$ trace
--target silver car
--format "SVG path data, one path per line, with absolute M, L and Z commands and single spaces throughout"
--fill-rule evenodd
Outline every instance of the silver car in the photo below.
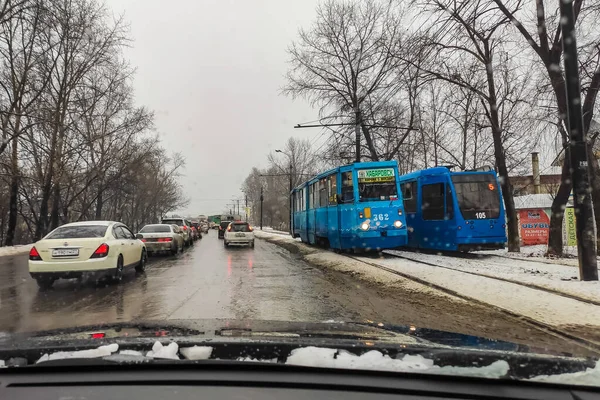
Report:
M 183 250 L 184 244 L 184 239 L 181 228 L 177 225 L 165 224 L 151 224 L 143 227 L 136 236 L 140 240 L 145 243 L 148 254 L 159 252 L 169 252 L 174 255 Z

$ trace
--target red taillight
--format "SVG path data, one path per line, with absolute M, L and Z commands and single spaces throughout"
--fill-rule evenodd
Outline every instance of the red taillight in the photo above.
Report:
M 187 231 L 188 227 L 187 229 L 187 226 L 183 226 L 183 230 L 186 231 Z
M 29 253 L 29 260 L 35 260 L 37 261 L 42 260 L 40 255 L 35 247 L 32 247 Z
M 231 226 L 228 226 L 227 231 L 231 231 Z
M 170 237 L 166 237 L 168 238 L 158 238 L 157 241 L 160 242 L 171 242 L 173 239 Z
M 106 336 L 105 333 L 101 332 L 97 333 L 92 333 L 91 336 L 92 339 L 101 339 L 105 337 Z
M 145 243 L 146 241 L 147 243 L 147 239 L 143 238 L 140 239 L 140 240 Z
M 253 230 L 253 229 L 249 224 L 248 228 L 251 233 Z
M 103 243 L 97 248 L 90 258 L 99 258 L 106 257 L 108 254 L 109 250 L 109 246 L 105 243 Z

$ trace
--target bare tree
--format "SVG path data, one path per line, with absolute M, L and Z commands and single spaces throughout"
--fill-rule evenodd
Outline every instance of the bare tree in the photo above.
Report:
M 537 0 L 530 3 L 523 0 L 494 0 L 497 6 L 512 23 L 522 37 L 528 44 L 542 63 L 556 101 L 557 116 L 560 121 L 559 131 L 565 153 L 569 152 L 568 126 L 566 122 L 567 112 L 566 90 L 564 72 L 561 66 L 561 59 L 563 54 L 562 41 L 562 30 L 559 21 L 560 15 L 557 4 L 552 6 L 547 10 L 547 0 Z M 574 0 L 574 12 L 579 30 L 578 41 L 581 57 L 580 62 L 581 66 L 582 90 L 585 94 L 582 107 L 584 118 L 584 134 L 588 132 L 592 118 L 596 109 L 596 100 L 600 86 L 600 61 L 599 57 L 600 41 L 596 23 L 600 17 L 600 7 L 594 2 L 585 2 L 581 0 Z M 562 226 L 565 206 L 572 188 L 569 157 L 565 156 L 563 164 L 561 184 L 553 201 L 548 248 L 548 253 L 561 255 L 563 250 L 562 233 Z M 593 145 L 596 138 L 591 137 L 588 147 L 589 166 L 596 226 L 600 226 L 600 168 L 593 152 Z M 526 26 L 534 24 L 537 35 L 531 33 Z M 535 10 L 533 19 L 531 12 L 533 8 Z M 532 7 L 524 7 L 527 3 Z M 600 252 L 600 246 L 596 247 Z
M 508 230 L 508 251 L 519 251 L 520 245 L 518 224 L 506 160 L 506 151 L 503 145 L 505 134 L 499 112 L 501 99 L 495 70 L 498 64 L 494 56 L 503 50 L 503 31 L 508 22 L 507 17 L 500 13 L 496 14 L 489 0 L 427 0 L 424 8 L 436 17 L 420 41 L 416 43 L 420 49 L 425 48 L 430 55 L 430 67 L 423 69 L 427 74 L 473 92 L 477 94 L 479 102 L 488 121 L 493 141 L 495 161 L 499 176 L 506 209 Z M 486 85 L 485 89 L 473 85 L 469 76 L 475 73 L 480 74 L 485 80 Z
M 393 55 L 402 47 L 402 32 L 399 13 L 391 1 L 386 3 L 373 0 L 362 0 L 354 2 L 335 0 L 328 0 L 317 7 L 317 21 L 310 30 L 300 30 L 298 42 L 293 43 L 288 51 L 291 57 L 290 69 L 287 75 L 288 83 L 283 92 L 294 97 L 301 96 L 308 99 L 314 105 L 320 106 L 322 114 L 340 116 L 347 124 L 359 126 L 371 160 L 379 160 L 382 156 L 388 158 L 395 156 L 394 152 L 383 155 L 379 152 L 370 128 L 376 120 L 375 111 L 385 106 L 398 92 L 401 88 L 396 81 L 400 60 Z M 347 135 L 352 129 L 338 131 Z M 361 145 L 354 140 L 355 145 Z

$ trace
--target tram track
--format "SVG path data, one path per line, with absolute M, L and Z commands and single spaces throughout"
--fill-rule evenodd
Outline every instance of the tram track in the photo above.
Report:
M 399 258 L 404 259 L 438 268 L 441 268 L 471 275 L 487 278 L 518 285 L 532 289 L 544 291 L 553 294 L 568 298 L 592 305 L 600 306 L 600 301 L 590 299 L 574 295 L 543 286 L 534 284 L 496 276 L 494 275 L 470 271 L 466 271 L 462 269 L 422 260 L 420 260 L 410 257 L 401 255 L 387 251 L 383 251 L 382 253 L 384 257 L 393 258 Z M 478 257 L 465 257 L 465 255 L 460 255 L 455 258 L 476 259 Z M 445 253 L 444 256 L 451 257 Z M 485 262 L 489 260 L 481 260 Z
M 352 255 L 344 254 L 344 256 L 359 262 L 364 263 L 378 269 L 404 278 L 424 285 L 469 302 L 493 309 L 511 318 L 527 324 L 533 328 L 545 333 L 565 340 L 583 347 L 600 355 L 600 342 L 565 332 L 553 326 L 495 305 L 491 304 L 463 294 L 459 292 L 417 277 L 410 274 L 401 272 L 396 270 L 368 260 L 364 257 L 359 257 Z M 430 266 L 441 267 L 433 263 L 422 262 L 421 263 Z M 420 262 L 406 257 L 395 257 L 402 258 L 415 262 Z M 587 303 L 594 305 L 597 303 L 588 301 Z M 495 279 L 484 275 L 481 275 L 482 277 Z M 455 271 L 466 273 L 460 270 L 454 269 Z M 538 288 L 530 288 L 531 289 L 538 290 Z M 512 283 L 510 280 L 505 282 Z M 574 300 L 581 301 L 579 299 Z

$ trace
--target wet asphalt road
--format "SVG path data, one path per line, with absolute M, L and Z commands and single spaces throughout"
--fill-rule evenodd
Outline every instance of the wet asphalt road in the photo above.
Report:
M 214 230 L 179 255 L 151 257 L 145 274 L 128 271 L 120 283 L 97 283 L 93 281 L 58 280 L 50 290 L 42 291 L 28 273 L 27 254 L 0 258 L 0 332 L 32 331 L 119 322 L 160 320 L 204 319 L 267 320 L 320 322 L 325 321 L 374 321 L 450 331 L 524 344 L 561 353 L 588 355 L 588 350 L 491 308 L 416 288 L 414 283 L 400 280 L 390 289 L 375 283 L 362 281 L 352 274 L 345 274 L 311 266 L 283 248 L 262 240 L 257 240 L 255 247 L 225 248 Z
M 58 280 L 50 290 L 39 290 L 35 281 L 28 276 L 27 255 L 0 258 L 0 331 L 25 331 L 134 320 L 202 319 L 221 318 L 302 321 L 320 321 L 343 318 L 356 319 L 364 314 L 333 299 L 329 300 L 329 292 L 340 290 L 322 276 L 322 272 L 308 265 L 277 246 L 258 240 L 254 249 L 246 247 L 224 248 L 215 231 L 211 231 L 182 254 L 175 256 L 159 256 L 150 258 L 147 271 L 141 275 L 132 270 L 126 273 L 121 283 L 97 283 L 92 281 Z

